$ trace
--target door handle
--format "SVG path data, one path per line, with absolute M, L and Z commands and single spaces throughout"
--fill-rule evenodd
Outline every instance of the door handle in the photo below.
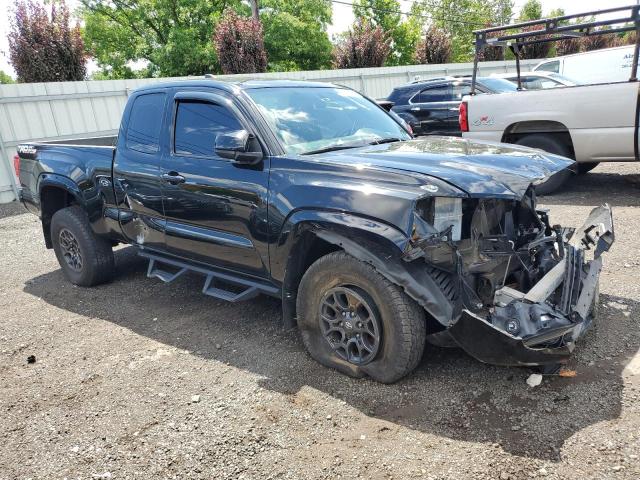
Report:
M 185 177 L 177 173 L 172 171 L 167 173 L 162 174 L 162 179 L 167 182 L 174 185 L 180 184 L 185 182 Z
M 421 110 L 420 107 L 413 107 L 409 110 L 416 112 L 416 111 L 420 111 Z

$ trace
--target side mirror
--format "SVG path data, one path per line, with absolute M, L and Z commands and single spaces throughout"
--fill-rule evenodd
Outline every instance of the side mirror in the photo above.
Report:
M 219 157 L 230 159 L 241 164 L 248 164 L 252 165 L 260 162 L 263 158 L 263 154 L 259 144 L 255 136 L 245 130 L 239 130 L 231 132 L 218 134 L 215 141 L 215 152 Z

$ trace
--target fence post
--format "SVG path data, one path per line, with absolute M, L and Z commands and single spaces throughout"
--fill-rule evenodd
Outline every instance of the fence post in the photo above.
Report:
M 8 173 L 8 178 L 16 200 L 20 200 L 19 199 L 18 187 L 16 181 L 16 177 L 11 161 L 8 156 L 8 152 L 5 146 L 1 133 L 0 134 L 0 154 L 4 159 L 3 163 L 4 163 Z

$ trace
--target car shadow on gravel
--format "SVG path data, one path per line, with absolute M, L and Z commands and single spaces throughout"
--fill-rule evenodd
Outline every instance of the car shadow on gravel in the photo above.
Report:
M 524 368 L 504 368 L 482 364 L 456 349 L 445 349 L 428 346 L 418 370 L 396 384 L 384 385 L 365 379 L 353 379 L 318 365 L 306 354 L 296 331 L 283 331 L 280 321 L 280 304 L 278 300 L 262 296 L 252 301 L 234 305 L 201 295 L 202 277 L 187 274 L 169 286 L 145 277 L 146 262 L 131 247 L 116 251 L 117 277 L 113 283 L 90 289 L 76 288 L 67 283 L 60 269 L 29 280 L 23 288 L 26 292 L 55 306 L 91 318 L 108 321 L 166 345 L 188 350 L 201 358 L 224 363 L 257 375 L 260 387 L 288 395 L 293 404 L 304 403 L 309 387 L 341 400 L 369 417 L 386 421 L 376 424 L 378 439 L 400 425 L 448 439 L 494 444 L 516 455 L 559 461 L 561 448 L 566 440 L 581 430 L 620 417 L 622 405 L 623 369 L 638 350 L 639 338 L 633 323 L 640 313 L 640 304 L 625 298 L 601 296 L 601 318 L 580 344 L 570 366 L 578 371 L 575 378 L 546 377 L 541 386 L 532 389 L 524 382 L 532 370 Z M 328 413 L 339 419 L 339 411 L 320 412 L 323 420 Z
M 640 173 L 629 173 L 625 170 L 622 174 L 611 172 L 610 164 L 605 171 L 601 171 L 597 168 L 588 174 L 574 176 L 556 193 L 552 195 L 539 197 L 540 203 L 550 205 L 598 205 L 607 203 L 611 206 L 640 206 Z

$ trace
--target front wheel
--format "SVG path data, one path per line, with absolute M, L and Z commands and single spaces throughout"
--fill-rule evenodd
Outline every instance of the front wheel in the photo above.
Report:
M 395 382 L 413 370 L 420 361 L 424 350 L 426 334 L 425 311 L 398 287 L 387 280 L 372 267 L 343 252 L 335 252 L 319 259 L 308 269 L 301 281 L 297 298 L 297 321 L 305 346 L 313 358 L 324 365 L 355 377 L 368 376 L 377 381 L 385 383 Z
M 540 149 L 545 151 L 551 153 L 569 158 L 572 158 L 570 149 L 563 143 L 551 136 L 542 134 L 530 134 L 518 139 L 515 143 L 519 145 Z M 568 169 L 563 169 L 553 175 L 544 182 L 535 186 L 536 193 L 540 195 L 548 195 L 553 193 L 563 186 L 571 176 L 572 172 Z
M 599 162 L 582 162 L 577 164 L 577 170 L 578 174 L 585 174 L 589 172 L 595 168 L 599 165 Z
M 107 282 L 112 278 L 114 271 L 114 258 L 112 248 L 109 242 L 95 235 L 91 229 L 86 213 L 77 205 L 59 210 L 53 215 L 51 223 L 51 236 L 54 250 L 59 263 L 66 276 L 73 284 L 88 287 Z

